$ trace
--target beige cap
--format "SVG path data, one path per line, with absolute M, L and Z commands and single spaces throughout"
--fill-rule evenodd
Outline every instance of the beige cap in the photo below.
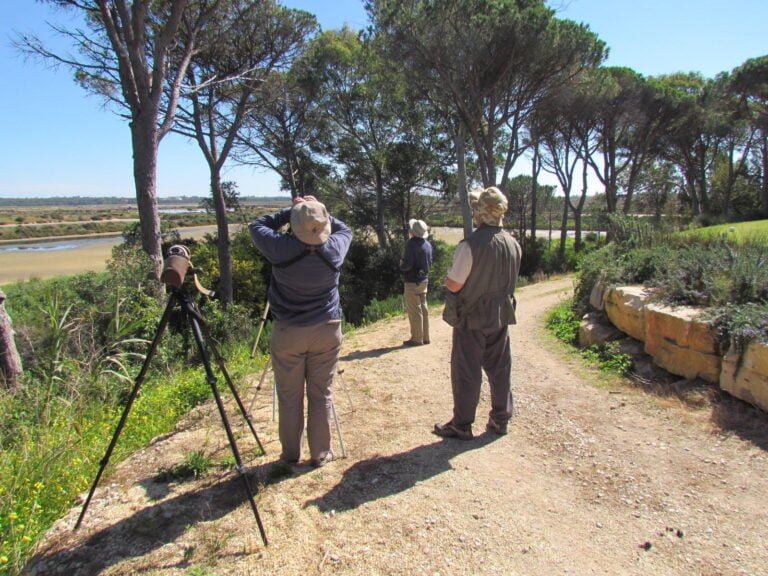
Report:
M 414 234 L 414 236 L 425 239 L 429 236 L 428 227 L 424 221 L 416 219 L 410 219 L 409 222 L 409 231 Z
M 331 224 L 330 217 L 326 208 L 323 204 L 317 201 L 304 201 L 296 204 L 292 207 L 290 218 L 291 228 L 295 236 L 302 242 L 309 245 L 317 245 L 325 243 L 328 239 L 331 233 Z

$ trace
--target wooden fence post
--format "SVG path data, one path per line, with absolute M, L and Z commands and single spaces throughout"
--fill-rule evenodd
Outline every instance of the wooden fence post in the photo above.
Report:
M 18 379 L 22 372 L 22 368 L 21 359 L 16 349 L 11 320 L 5 309 L 5 301 L 6 297 L 3 291 L 0 289 L 0 383 L 12 391 L 16 391 L 21 387 Z

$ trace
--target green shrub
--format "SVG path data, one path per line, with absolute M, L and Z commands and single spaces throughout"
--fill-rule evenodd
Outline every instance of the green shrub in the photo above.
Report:
M 573 309 L 573 301 L 570 299 L 563 301 L 549 311 L 546 317 L 546 326 L 558 339 L 565 343 L 573 346 L 577 345 L 580 321 L 576 316 Z
M 402 314 L 404 310 L 403 296 L 393 296 L 384 300 L 374 300 L 364 307 L 360 325 L 365 325 L 370 324 L 382 319 Z
M 628 374 L 631 370 L 633 365 L 633 361 L 630 355 L 621 353 L 617 342 L 609 342 L 603 345 L 586 347 L 580 351 L 582 355 L 587 361 L 597 365 L 603 371 L 623 375 Z
M 155 479 L 156 482 L 162 482 L 183 481 L 191 479 L 197 479 L 208 473 L 213 466 L 212 460 L 202 451 L 195 451 L 186 455 L 183 461 L 166 469 L 161 469 Z
M 731 304 L 718 307 L 712 310 L 710 315 L 718 332 L 720 340 L 726 346 L 734 346 L 737 351 L 742 352 L 750 341 L 768 343 L 768 300 L 761 303 Z
M 711 308 L 725 342 L 732 339 L 741 342 L 747 339 L 763 339 L 768 332 L 759 315 L 768 301 L 768 245 L 761 240 L 751 239 L 736 243 L 722 237 L 700 237 L 689 235 L 683 235 L 651 247 L 628 249 L 614 243 L 586 256 L 581 263 L 575 296 L 575 309 L 579 315 L 589 310 L 589 297 L 593 287 L 599 282 L 607 287 L 625 284 L 643 284 L 655 289 L 655 297 L 672 305 L 691 305 Z

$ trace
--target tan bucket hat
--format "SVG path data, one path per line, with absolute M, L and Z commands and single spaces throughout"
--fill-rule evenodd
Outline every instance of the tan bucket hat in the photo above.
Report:
M 290 218 L 291 228 L 295 236 L 302 242 L 309 245 L 317 245 L 325 243 L 328 239 L 331 233 L 331 222 L 330 217 L 326 208 L 323 204 L 317 201 L 310 200 L 295 204 L 292 208 Z

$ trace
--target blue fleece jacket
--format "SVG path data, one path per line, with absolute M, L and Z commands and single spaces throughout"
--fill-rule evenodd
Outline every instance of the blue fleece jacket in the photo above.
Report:
M 342 313 L 338 289 L 341 267 L 352 240 L 352 230 L 341 221 L 331 216 L 331 234 L 327 241 L 316 249 L 336 270 L 332 270 L 317 253 L 310 253 L 285 267 L 274 266 L 290 261 L 306 251 L 306 245 L 292 235 L 278 232 L 281 227 L 290 222 L 291 208 L 286 208 L 275 214 L 262 216 L 248 225 L 256 247 L 273 266 L 268 295 L 271 310 L 274 318 L 292 325 L 307 326 L 342 319 Z

